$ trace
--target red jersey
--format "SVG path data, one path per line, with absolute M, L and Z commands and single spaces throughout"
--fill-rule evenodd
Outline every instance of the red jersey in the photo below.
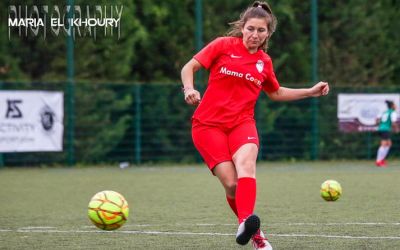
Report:
M 280 86 L 275 76 L 271 58 L 262 50 L 258 50 L 255 54 L 250 54 L 243 43 L 242 38 L 234 37 L 220 37 L 210 43 L 193 57 L 204 67 L 210 71 L 209 79 L 207 88 L 199 105 L 194 113 L 193 118 L 206 125 L 224 125 L 232 128 L 241 122 L 254 119 L 254 108 L 259 95 L 262 90 L 270 93 L 276 91 Z

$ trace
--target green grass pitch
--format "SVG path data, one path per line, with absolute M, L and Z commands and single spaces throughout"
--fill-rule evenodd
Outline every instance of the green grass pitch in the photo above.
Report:
M 204 165 L 186 166 L 131 167 L 126 169 L 120 169 L 116 166 L 81 168 L 0 168 L 0 249 L 252 249 L 250 244 L 244 247 L 235 244 L 237 222 L 225 201 L 224 190 Z M 260 163 L 257 168 L 257 180 L 258 186 L 256 210 L 262 221 L 262 227 L 275 249 L 400 249 L 400 162 L 392 161 L 386 169 L 376 168 L 371 161 L 334 161 L 328 162 Z M 98 191 L 113 190 L 122 193 L 129 203 L 130 215 L 126 224 L 121 228 L 112 232 L 101 231 L 93 226 L 87 217 L 87 206 L 90 198 Z M 328 179 L 335 179 L 342 185 L 343 195 L 337 202 L 326 202 L 320 197 L 319 190 L 321 183 Z

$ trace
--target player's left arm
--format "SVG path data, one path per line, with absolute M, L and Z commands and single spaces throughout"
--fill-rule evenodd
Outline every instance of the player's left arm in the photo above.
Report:
M 396 112 L 392 112 L 391 114 L 392 126 L 392 130 L 396 133 L 400 132 L 400 130 L 399 126 L 397 122 L 397 114 Z
M 392 124 L 393 130 L 395 133 L 399 133 L 400 131 L 400 129 L 397 123 L 394 123 Z
M 326 82 L 319 82 L 310 88 L 302 88 L 296 89 L 292 88 L 280 87 L 275 91 L 267 94 L 271 100 L 278 101 L 291 101 L 312 97 L 318 97 L 327 95 L 329 92 L 329 84 Z

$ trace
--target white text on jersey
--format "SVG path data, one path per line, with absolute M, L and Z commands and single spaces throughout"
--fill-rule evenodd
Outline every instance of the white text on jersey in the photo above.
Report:
M 263 85 L 262 84 L 262 82 L 256 78 L 254 77 L 249 73 L 243 74 L 243 73 L 230 70 L 229 70 L 225 67 L 221 67 L 220 71 L 219 73 L 231 76 L 234 76 L 239 78 L 243 78 L 243 75 L 245 79 L 258 85 L 259 86 Z

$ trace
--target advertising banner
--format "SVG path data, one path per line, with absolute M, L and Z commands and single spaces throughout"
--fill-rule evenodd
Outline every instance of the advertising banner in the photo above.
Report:
M 0 90 L 0 152 L 24 152 L 47 151 L 63 151 L 63 92 L 39 91 L 18 91 Z
M 339 130 L 343 132 L 358 132 L 377 131 L 377 118 L 379 118 L 382 113 L 388 109 L 387 105 L 384 101 L 391 101 L 395 103 L 397 107 L 398 120 L 400 117 L 399 108 L 400 102 L 400 94 L 338 94 L 338 104 L 337 115 L 339 122 Z M 396 122 L 400 124 L 400 120 Z

